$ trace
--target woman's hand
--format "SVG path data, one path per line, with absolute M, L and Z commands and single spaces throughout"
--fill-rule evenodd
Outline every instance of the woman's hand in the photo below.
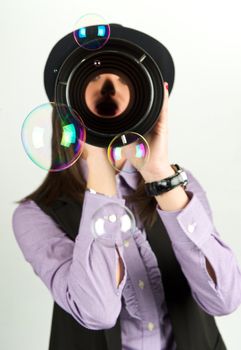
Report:
M 168 111 L 168 99 L 169 95 L 168 90 L 168 84 L 164 81 L 164 99 L 162 108 L 160 113 L 159 118 L 153 129 L 145 137 L 149 145 L 150 149 L 150 155 L 149 159 L 146 163 L 140 170 L 141 175 L 142 175 L 146 182 L 150 182 L 160 180 L 175 173 L 175 172 L 169 163 L 168 156 L 168 127 L 167 123 Z

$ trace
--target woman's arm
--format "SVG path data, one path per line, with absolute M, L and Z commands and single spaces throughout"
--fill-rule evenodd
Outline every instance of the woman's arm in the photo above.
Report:
M 170 191 L 170 205 L 167 197 L 157 201 L 157 211 L 161 218 L 168 232 L 176 256 L 191 288 L 194 298 L 205 311 L 215 316 L 228 314 L 234 311 L 241 303 L 241 271 L 233 251 L 221 238 L 214 225 L 212 212 L 205 191 L 197 180 L 189 170 L 185 169 L 189 182 L 186 189 L 186 194 L 189 198 L 188 202 L 183 208 L 171 210 L 171 206 L 175 201 L 175 188 Z M 170 210 L 163 210 L 160 205 L 163 205 Z M 184 191 L 181 187 L 180 190 Z
M 42 280 L 50 291 L 54 299 L 62 308 L 73 316 L 84 327 L 92 329 L 104 329 L 113 327 L 121 310 L 121 296 L 127 275 L 127 270 L 123 258 L 123 247 L 115 247 L 114 241 L 110 248 L 99 243 L 99 237 L 95 240 L 91 231 L 92 216 L 96 210 L 109 203 L 125 204 L 125 200 L 116 196 L 116 187 L 114 170 L 107 161 L 105 151 L 88 145 L 88 176 L 87 187 L 94 189 L 97 193 L 92 193 L 85 191 L 79 230 L 74 242 L 67 237 L 65 232 L 60 229 L 52 219 L 39 208 L 35 202 L 31 201 L 20 204 L 15 210 L 13 216 L 13 228 L 15 236 L 25 258 L 32 266 L 34 271 Z M 105 236 L 111 237 L 110 232 L 106 232 L 101 239 Z
M 121 309 L 121 295 L 126 279 L 126 265 L 124 269 L 125 274 L 120 283 L 117 287 L 116 274 L 119 258 L 115 248 L 106 247 L 95 241 L 90 229 L 91 220 L 94 210 L 112 201 L 124 205 L 124 200 L 86 192 L 84 199 L 82 214 L 78 233 L 75 242 L 68 238 L 52 219 L 39 208 L 35 202 L 31 201 L 20 204 L 15 210 L 13 216 L 13 230 L 19 246 L 25 258 L 31 265 L 36 275 L 38 275 L 50 291 L 54 300 L 66 311 L 72 315 L 82 326 L 91 329 L 104 329 L 113 327 Z M 123 252 L 120 246 L 119 253 L 122 257 Z
M 174 211 L 182 209 L 188 204 L 190 200 L 185 190 L 180 186 L 178 186 L 173 189 L 172 190 L 162 194 L 162 195 L 155 196 L 159 208 L 164 211 Z M 146 177 L 145 180 L 147 182 L 159 181 L 160 180 L 175 174 L 175 173 L 174 169 L 170 166 L 169 166 L 165 169 L 163 168 L 158 176 L 149 175 L 149 177 Z M 216 284 L 217 282 L 215 272 L 207 258 L 205 258 L 207 271 L 214 282 Z
M 106 150 L 105 149 L 86 144 L 85 147 L 84 157 L 87 162 L 88 169 L 87 184 L 87 188 L 92 189 L 97 192 L 103 194 L 107 196 L 116 196 L 117 194 L 115 171 L 111 166 L 107 158 Z M 116 250 L 118 255 L 118 262 L 116 274 L 116 282 L 118 287 L 124 276 L 124 265 L 121 257 L 117 247 L 116 246 Z

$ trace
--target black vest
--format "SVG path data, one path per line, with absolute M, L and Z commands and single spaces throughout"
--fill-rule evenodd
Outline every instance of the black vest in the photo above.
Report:
M 145 227 L 149 243 L 158 260 L 158 265 L 161 272 L 166 301 L 175 339 L 177 346 L 177 350 L 227 350 L 217 327 L 214 317 L 208 314 L 200 308 L 191 295 L 191 291 L 187 281 L 174 254 L 168 234 L 161 219 L 158 214 L 158 219 L 152 229 Z M 88 329 L 80 325 L 73 317 L 54 302 L 49 346 L 49 350 L 122 350 L 121 345 L 121 336 L 120 319 L 118 318 L 115 326 L 111 329 L 95 330 Z M 67 235 L 70 239 L 74 241 L 77 235 L 81 216 L 82 205 L 66 197 L 61 197 L 50 207 L 43 206 L 41 203 L 37 203 L 42 210 L 50 216 Z

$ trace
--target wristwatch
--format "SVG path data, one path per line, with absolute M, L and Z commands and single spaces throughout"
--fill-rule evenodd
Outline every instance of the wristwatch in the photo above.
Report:
M 154 196 L 159 195 L 171 190 L 176 187 L 180 185 L 185 189 L 188 183 L 188 180 L 187 175 L 183 168 L 182 168 L 177 164 L 171 164 L 171 167 L 175 170 L 175 174 L 168 177 L 159 181 L 155 181 L 150 183 L 145 183 L 145 187 L 146 193 L 149 196 Z

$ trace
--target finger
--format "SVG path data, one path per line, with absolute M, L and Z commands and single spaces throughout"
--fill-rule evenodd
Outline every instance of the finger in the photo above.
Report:
M 168 99 L 169 95 L 168 88 L 168 83 L 166 82 L 163 83 L 164 87 L 164 99 L 162 108 L 162 112 L 167 113 L 168 111 Z
M 162 108 L 160 114 L 159 122 L 162 126 L 163 127 L 167 126 L 168 107 L 168 99 L 169 95 L 168 90 L 168 83 L 166 82 L 163 83 L 164 89 L 163 103 Z

